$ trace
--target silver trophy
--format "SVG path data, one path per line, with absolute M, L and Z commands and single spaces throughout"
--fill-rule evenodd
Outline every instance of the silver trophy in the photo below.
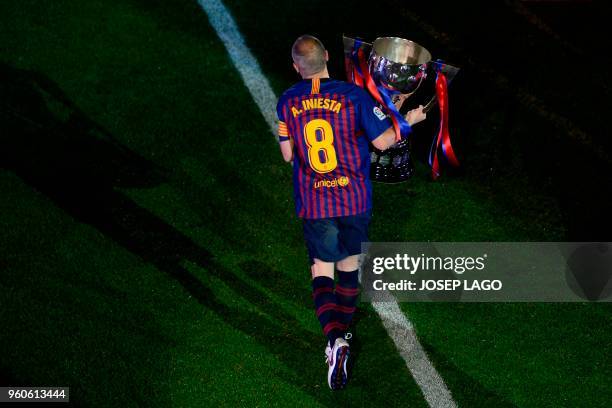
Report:
M 415 42 L 397 37 L 379 37 L 372 43 L 361 41 L 360 47 L 368 58 L 368 67 L 373 79 L 390 90 L 408 96 L 416 92 L 429 74 L 435 74 L 434 67 L 436 65 L 446 77 L 449 85 L 459 71 L 458 67 L 432 60 L 431 53 L 424 47 Z M 345 67 L 347 71 L 347 77 L 351 79 L 353 66 L 351 55 L 353 53 L 356 39 L 351 37 L 343 36 L 345 60 Z M 429 111 L 436 103 L 435 89 L 428 90 L 430 96 L 425 104 L 425 112 Z
M 382 84 L 391 90 L 396 91 L 402 94 L 411 94 L 417 90 L 427 75 L 427 65 L 431 60 L 431 55 L 429 51 L 415 42 L 395 37 L 384 37 L 374 40 L 369 58 L 369 71 L 375 81 Z
M 431 53 L 424 47 L 412 41 L 396 37 L 381 37 L 370 43 L 344 36 L 343 40 L 347 78 L 354 80 L 355 52 L 360 51 L 367 59 L 367 67 L 370 75 L 376 84 L 385 88 L 393 98 L 394 103 L 399 100 L 396 107 L 399 111 L 401 103 L 407 102 L 407 106 L 417 107 L 419 103 L 424 105 L 424 111 L 428 112 L 436 103 L 436 95 L 434 86 L 436 71 L 442 72 L 450 83 L 460 68 L 437 61 L 432 61 Z M 384 152 L 378 150 L 371 146 L 371 176 L 372 180 L 391 183 L 405 181 L 412 175 L 414 169 L 410 155 L 410 145 L 408 140 L 404 139 Z

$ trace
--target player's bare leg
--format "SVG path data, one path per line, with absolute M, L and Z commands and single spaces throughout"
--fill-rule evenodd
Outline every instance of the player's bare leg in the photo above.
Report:
M 314 263 L 311 267 L 311 272 L 313 280 L 314 279 L 319 276 L 324 276 L 329 278 L 334 279 L 334 262 L 326 262 L 316 258 L 314 258 Z
M 359 267 L 359 263 L 360 255 L 352 255 L 350 256 L 337 262 L 336 263 L 336 268 L 340 271 L 350 271 L 357 270 Z

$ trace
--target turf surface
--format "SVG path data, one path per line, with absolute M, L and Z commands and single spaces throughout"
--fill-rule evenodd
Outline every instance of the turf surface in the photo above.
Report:
M 323 339 L 312 311 L 304 246 L 291 203 L 290 171 L 221 44 L 195 1 L 146 1 L 138 0 L 74 2 L 22 1 L 0 5 L 3 22 L 1 58 L 2 115 L 0 199 L 0 319 L 4 326 L 0 337 L 2 384 L 69 385 L 74 406 L 269 406 L 418 406 L 426 403 L 375 314 L 366 304 L 356 317 L 357 360 L 351 385 L 345 392 L 330 394 L 324 381 Z M 489 6 L 497 21 L 516 28 L 481 39 L 492 27 L 463 23 L 415 6 L 388 17 L 386 10 L 400 7 L 398 2 L 381 3 L 375 14 L 389 21 L 359 12 L 366 5 L 316 2 L 286 6 L 266 1 L 249 4 L 227 1 L 242 31 L 278 94 L 293 81 L 287 50 L 295 36 L 310 31 L 328 43 L 333 56 L 340 52 L 340 32 L 353 32 L 368 38 L 390 31 L 411 37 L 466 68 L 452 88 L 456 138 L 465 166 L 461 172 L 430 183 L 424 164 L 409 183 L 394 186 L 376 185 L 372 240 L 499 241 L 604 239 L 608 221 L 597 197 L 608 190 L 609 162 L 598 152 L 608 146 L 598 130 L 603 117 L 590 109 L 570 109 L 563 93 L 543 81 L 560 81 L 560 69 L 543 78 L 544 64 L 540 59 L 524 78 L 508 63 L 531 40 L 531 55 L 550 48 L 550 58 L 564 58 L 555 42 L 504 7 Z M 605 406 L 609 399 L 611 313 L 608 305 L 403 304 L 431 358 L 460 406 Z M 517 86 L 537 94 L 555 114 L 571 117 L 572 125 L 588 132 L 589 139 L 579 138 L 516 95 Z M 581 82 L 587 97 L 607 90 L 608 83 L 593 76 Z M 533 153 L 554 140 L 553 158 Z M 433 38 L 431 27 L 444 27 L 447 37 Z M 491 43 L 504 44 L 502 55 L 490 52 Z M 339 57 L 331 69 L 340 76 Z

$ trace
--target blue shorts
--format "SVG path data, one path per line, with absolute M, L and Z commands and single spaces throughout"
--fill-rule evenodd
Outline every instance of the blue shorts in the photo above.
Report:
M 337 262 L 349 256 L 361 254 L 361 246 L 362 242 L 368 242 L 368 228 L 371 217 L 371 210 L 363 213 L 350 216 L 316 219 L 303 219 L 303 231 L 311 265 L 314 264 L 314 258 L 327 262 Z

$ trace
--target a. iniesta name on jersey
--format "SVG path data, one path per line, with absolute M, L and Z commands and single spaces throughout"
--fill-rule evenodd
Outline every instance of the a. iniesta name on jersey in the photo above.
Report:
M 294 117 L 296 117 L 306 111 L 314 109 L 322 109 L 331 111 L 335 113 L 339 113 L 342 107 L 341 103 L 333 99 L 323 98 L 309 98 L 301 101 L 301 105 L 291 107 L 291 111 Z

